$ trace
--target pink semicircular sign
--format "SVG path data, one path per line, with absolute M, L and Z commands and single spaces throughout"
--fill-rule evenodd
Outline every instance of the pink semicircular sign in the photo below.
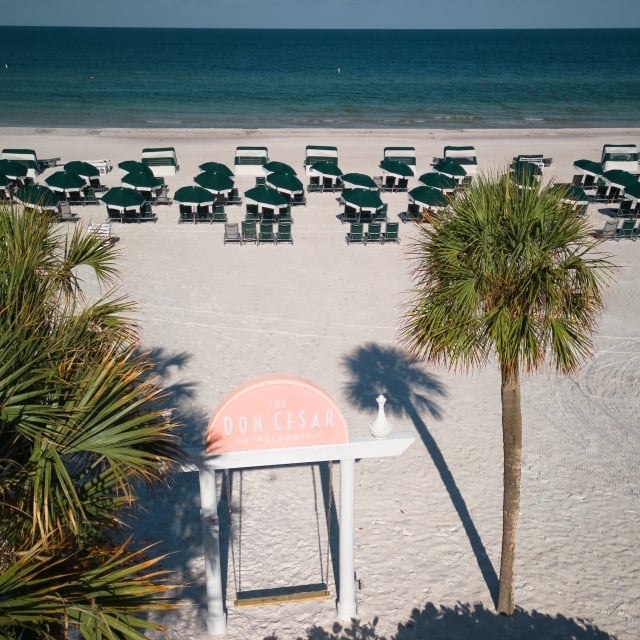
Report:
M 273 374 L 252 379 L 233 389 L 219 404 L 211 416 L 206 433 L 206 454 L 241 451 L 348 443 L 348 432 L 346 423 L 337 405 L 327 392 L 308 380 L 298 377 L 281 374 Z

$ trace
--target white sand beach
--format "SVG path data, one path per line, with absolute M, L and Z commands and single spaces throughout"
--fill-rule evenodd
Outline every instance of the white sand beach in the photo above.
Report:
M 502 460 L 499 379 L 495 366 L 463 376 L 410 360 L 397 342 L 399 319 L 411 284 L 406 249 L 415 227 L 401 223 L 399 244 L 347 245 L 335 193 L 311 193 L 305 207 L 293 207 L 293 245 L 223 245 L 223 224 L 178 224 L 178 204 L 155 207 L 158 223 L 112 225 L 120 255 L 121 290 L 139 303 L 142 348 L 152 351 L 185 429 L 185 445 L 201 448 L 209 415 L 226 393 L 247 379 L 276 371 L 304 377 L 326 389 L 338 403 L 353 434 L 366 434 L 376 411 L 376 395 L 384 393 L 395 430 L 413 432 L 416 440 L 402 457 L 362 460 L 356 465 L 355 562 L 358 585 L 358 623 L 336 623 L 334 556 L 327 567 L 327 531 L 321 495 L 321 468 L 306 466 L 233 472 L 232 535 L 226 570 L 229 639 L 427 638 L 431 639 L 640 638 L 640 417 L 640 243 L 626 240 L 605 245 L 622 268 L 607 295 L 593 359 L 574 378 L 558 378 L 553 371 L 542 371 L 523 381 L 524 442 L 522 504 L 517 555 L 516 601 L 520 609 L 511 620 L 495 616 L 493 603 L 500 560 Z M 541 153 L 554 159 L 543 178 L 570 182 L 575 158 L 599 159 L 604 143 L 640 143 L 640 129 L 538 130 L 237 130 L 1 129 L 0 134 L 2 148 L 33 148 L 39 157 L 72 160 L 111 159 L 115 169 L 101 179 L 109 186 L 121 184 L 117 162 L 139 158 L 143 147 L 175 146 L 181 171 L 165 179 L 171 191 L 192 183 L 200 164 L 211 159 L 232 165 L 236 145 L 267 145 L 271 159 L 291 163 L 305 183 L 302 166 L 306 144 L 337 145 L 341 170 L 378 175 L 384 146 L 416 146 L 418 175 L 427 171 L 445 144 L 475 146 L 481 172 L 503 168 L 518 154 Z M 146 511 L 132 527 L 140 542 L 158 540 L 160 549 L 172 554 L 166 563 L 186 585 L 178 594 L 181 607 L 160 618 L 169 628 L 163 638 L 201 640 L 207 637 L 198 480 L 196 473 L 179 474 L 169 488 L 144 497 Z M 327 581 L 330 599 L 245 608 L 234 607 L 235 589 L 256 590 Z M 392 220 L 407 207 L 407 193 L 382 194 Z M 106 207 L 75 206 L 83 224 L 105 221 Z M 604 226 L 606 205 L 590 203 L 588 215 L 595 229 Z M 245 206 L 226 207 L 230 221 L 241 221 Z M 251 176 L 237 178 L 240 195 L 255 182 Z M 333 465 L 333 486 L 338 495 L 340 465 Z

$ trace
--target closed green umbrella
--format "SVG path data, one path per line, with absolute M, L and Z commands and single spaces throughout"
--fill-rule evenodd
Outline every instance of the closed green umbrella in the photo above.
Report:
M 467 176 L 467 173 L 463 166 L 451 159 L 447 159 L 445 160 L 441 160 L 433 167 L 435 171 L 454 178 Z
M 410 201 L 423 206 L 440 208 L 448 205 L 448 200 L 441 190 L 434 187 L 424 185 L 413 188 L 409 191 L 408 196 Z
M 234 186 L 234 182 L 232 178 L 221 173 L 213 173 L 205 171 L 194 178 L 195 183 L 213 193 L 220 193 L 230 191 Z
M 68 191 L 78 191 L 86 186 L 86 180 L 78 174 L 62 170 L 55 172 L 45 179 L 45 181 L 50 188 L 55 191 L 67 192 Z
M 266 179 L 267 184 L 280 192 L 283 192 L 289 194 L 300 193 L 304 191 L 304 187 L 302 183 L 295 175 L 279 173 L 270 173 Z
M 266 205 L 272 207 L 279 207 L 288 204 L 288 200 L 274 189 L 265 185 L 261 185 L 252 188 L 245 192 L 245 197 L 259 204 Z
M 99 169 L 91 163 L 84 161 L 71 161 L 64 164 L 64 170 L 68 172 L 74 173 L 85 178 L 99 177 L 100 173 Z
M 126 187 L 113 187 L 103 194 L 100 198 L 106 205 L 113 208 L 122 210 L 127 209 L 132 209 L 140 206 L 145 200 L 144 196 L 139 192 L 134 189 Z
M 595 176 L 600 176 L 603 172 L 601 163 L 586 159 L 581 159 L 574 161 L 573 166 L 578 169 L 586 173 L 591 174 Z
M 361 210 L 371 210 L 376 211 L 382 208 L 384 204 L 381 199 L 378 191 L 362 188 L 355 188 L 342 193 L 344 202 Z
M 326 161 L 320 161 L 309 166 L 311 172 L 319 175 L 335 177 L 339 177 L 343 175 L 343 173 L 336 163 Z
M 275 161 L 269 161 L 263 165 L 264 170 L 270 173 L 280 173 L 284 174 L 297 175 L 297 172 L 289 165 L 283 162 Z
M 372 190 L 378 190 L 379 187 L 371 177 L 365 174 L 359 173 L 347 173 L 342 176 L 342 180 L 346 188 L 356 188 Z
M 405 163 L 397 160 L 386 159 L 381 161 L 379 167 L 388 174 L 400 177 L 412 177 L 414 174 L 413 169 Z
M 18 161 L 8 159 L 0 159 L 0 174 L 6 176 L 12 180 L 20 179 L 26 177 L 28 170 L 26 166 Z
M 230 177 L 234 176 L 232 170 L 226 165 L 220 162 L 210 161 L 199 165 L 199 167 L 203 172 L 216 173 L 222 174 Z
M 59 199 L 55 192 L 43 185 L 37 184 L 33 184 L 17 189 L 15 193 L 16 199 L 22 203 L 36 208 L 49 210 L 58 208 L 59 203 Z
M 450 191 L 455 189 L 457 185 L 456 181 L 452 178 L 444 174 L 436 172 L 430 172 L 423 174 L 419 177 L 419 181 L 424 185 L 430 187 L 435 188 L 441 191 Z
M 128 173 L 123 177 L 121 181 L 123 185 L 131 187 L 138 190 L 150 190 L 162 186 L 162 180 L 156 177 L 151 173 L 146 173 L 141 171 L 141 172 Z
M 192 206 L 213 204 L 212 193 L 206 189 L 200 186 L 185 186 L 178 189 L 174 194 L 173 199 L 181 203 Z

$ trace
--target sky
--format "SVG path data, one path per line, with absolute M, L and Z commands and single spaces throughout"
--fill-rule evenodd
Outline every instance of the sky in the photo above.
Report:
M 411 28 L 426 29 L 473 28 L 612 28 L 627 27 L 640 28 L 640 0 L 0 0 L 0 24 L 7 26 L 96 26 L 129 27 L 278 28 Z

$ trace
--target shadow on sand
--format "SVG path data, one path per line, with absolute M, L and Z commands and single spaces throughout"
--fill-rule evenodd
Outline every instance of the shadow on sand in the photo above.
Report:
M 497 603 L 499 583 L 498 577 L 474 523 L 465 501 L 449 468 L 442 452 L 423 418 L 425 414 L 432 419 L 441 419 L 442 413 L 437 400 L 446 397 L 446 390 L 437 377 L 424 371 L 420 363 L 397 348 L 370 343 L 345 356 L 343 363 L 349 377 L 345 390 L 349 401 L 355 408 L 371 411 L 373 398 L 382 393 L 387 399 L 385 410 L 390 416 L 406 417 L 411 420 L 437 470 L 463 526 L 475 555 L 477 563 L 494 603 Z
M 398 624 L 396 633 L 389 636 L 378 635 L 376 618 L 370 623 L 361 623 L 354 619 L 348 626 L 335 623 L 329 631 L 314 625 L 302 636 L 298 636 L 296 640 L 464 640 L 472 638 L 478 640 L 615 640 L 615 637 L 601 630 L 590 622 L 580 619 L 572 619 L 561 614 L 549 615 L 534 610 L 530 612 L 517 609 L 513 617 L 504 617 L 477 605 L 458 603 L 451 607 L 441 606 L 428 603 L 421 609 L 414 609 L 409 620 Z M 282 640 L 276 635 L 269 635 L 263 640 Z

